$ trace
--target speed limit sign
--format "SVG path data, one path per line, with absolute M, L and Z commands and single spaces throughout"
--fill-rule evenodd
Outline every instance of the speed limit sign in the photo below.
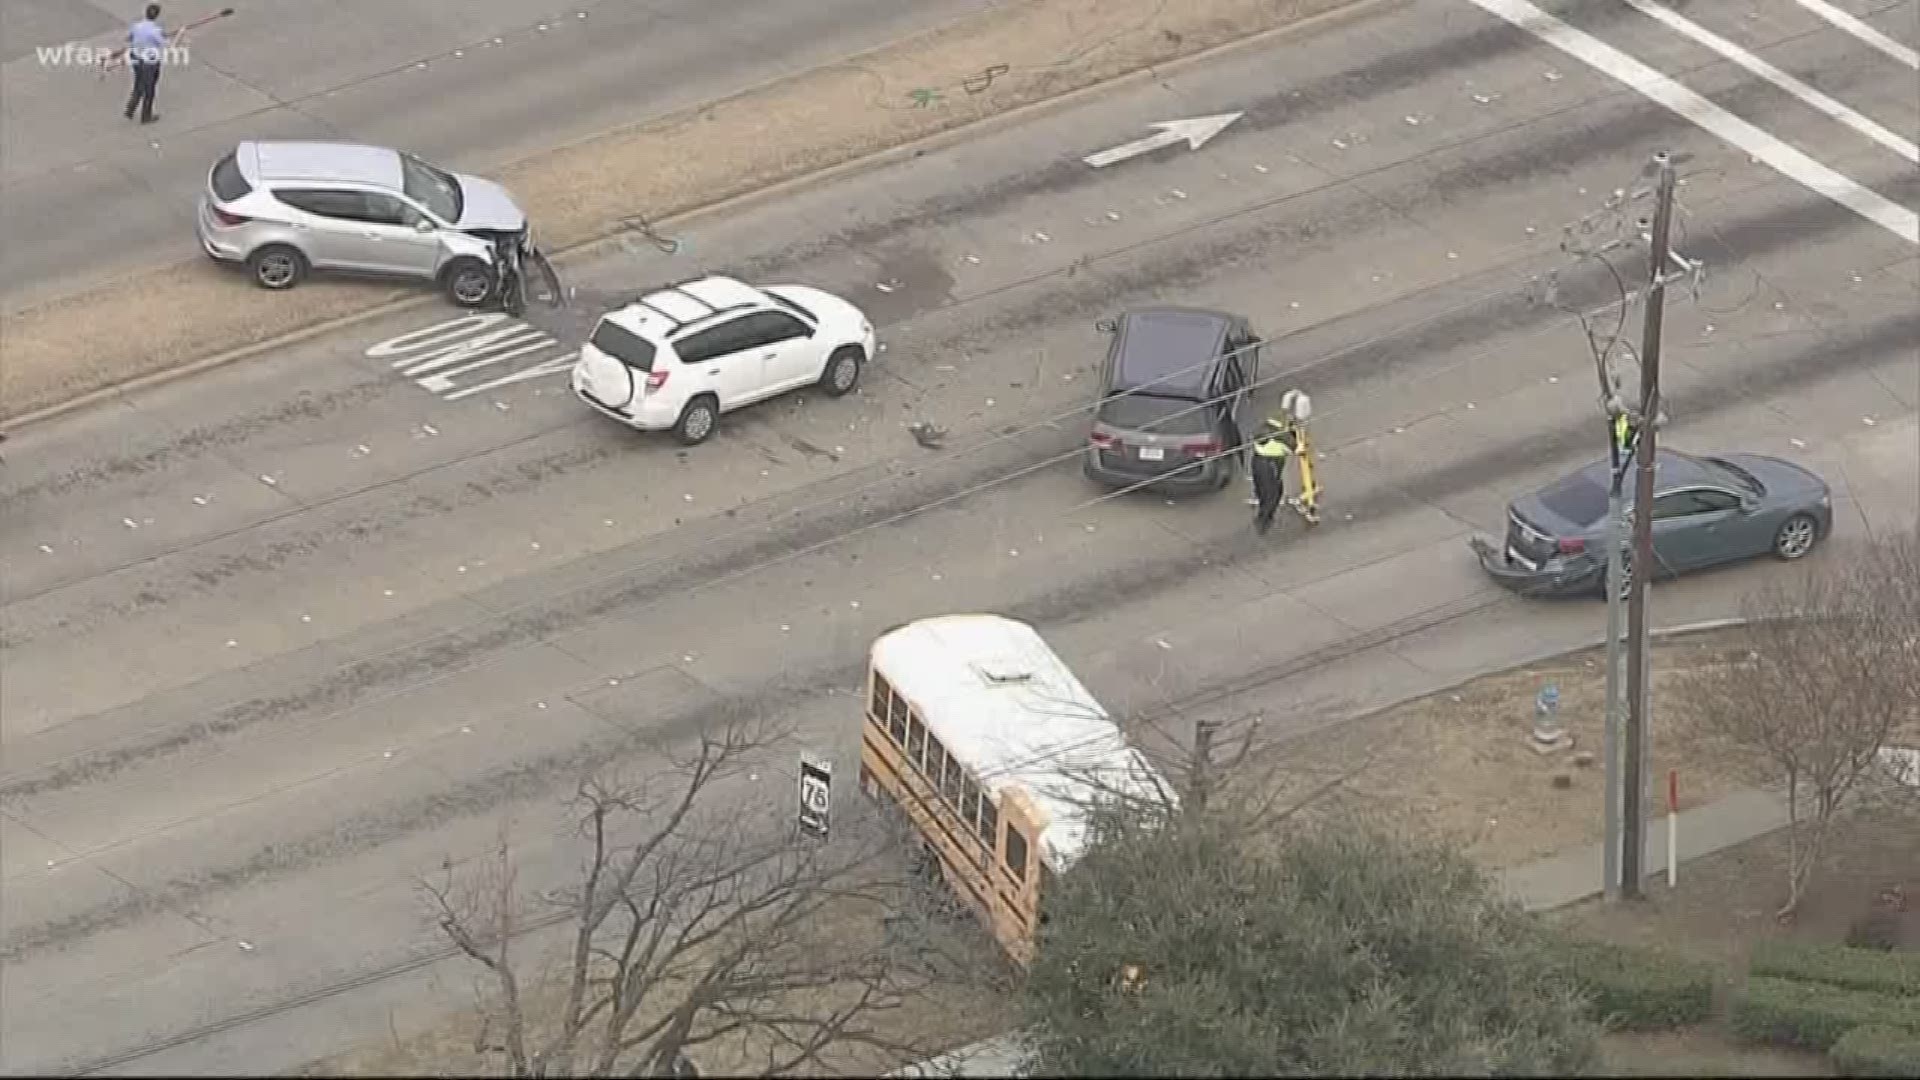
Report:
M 799 772 L 799 807 L 798 822 L 802 830 L 824 838 L 829 833 L 831 798 L 831 765 L 827 761 L 802 754 Z

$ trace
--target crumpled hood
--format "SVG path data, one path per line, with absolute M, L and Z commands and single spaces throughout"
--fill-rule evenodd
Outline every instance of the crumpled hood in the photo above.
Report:
M 464 174 L 455 174 L 461 186 L 463 199 L 462 214 L 455 226 L 461 229 L 480 229 L 518 231 L 526 226 L 526 217 L 507 190 L 495 182 Z

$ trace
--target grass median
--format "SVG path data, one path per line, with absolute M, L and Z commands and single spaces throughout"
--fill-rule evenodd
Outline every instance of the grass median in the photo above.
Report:
M 1355 4 L 1354 0 L 1020 0 L 852 58 L 702 106 L 609 133 L 527 159 L 505 169 L 500 176 L 528 208 L 548 250 L 563 251 L 623 232 L 636 215 L 655 221 L 695 211 L 1014 110 Z M 255 347 L 405 301 L 438 302 L 421 290 L 318 279 L 284 295 L 264 292 L 201 257 L 141 272 L 8 316 L 0 327 L 0 421 L 40 413 L 114 387 Z

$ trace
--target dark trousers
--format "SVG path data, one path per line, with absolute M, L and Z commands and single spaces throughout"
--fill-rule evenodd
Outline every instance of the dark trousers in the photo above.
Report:
M 1263 456 L 1256 453 L 1251 456 L 1249 468 L 1257 503 L 1255 518 L 1255 530 L 1262 535 L 1267 533 L 1284 498 L 1283 459 Z
M 133 78 L 133 88 L 124 111 L 127 118 L 132 118 L 137 107 L 143 122 L 152 120 L 156 92 L 161 70 L 160 62 L 136 62 L 130 64 Z

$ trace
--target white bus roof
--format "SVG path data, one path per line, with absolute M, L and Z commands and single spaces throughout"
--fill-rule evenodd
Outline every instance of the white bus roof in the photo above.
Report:
M 920 619 L 883 634 L 871 648 L 872 665 L 913 707 L 936 738 L 972 771 L 994 798 L 1011 781 L 1025 788 L 1048 819 L 1039 839 L 1042 854 L 1057 873 L 1074 863 L 1084 847 L 1089 806 L 1106 793 L 1118 791 L 1149 800 L 1172 798 L 1171 788 L 1126 738 L 1099 703 L 1030 625 L 995 614 L 961 614 Z

